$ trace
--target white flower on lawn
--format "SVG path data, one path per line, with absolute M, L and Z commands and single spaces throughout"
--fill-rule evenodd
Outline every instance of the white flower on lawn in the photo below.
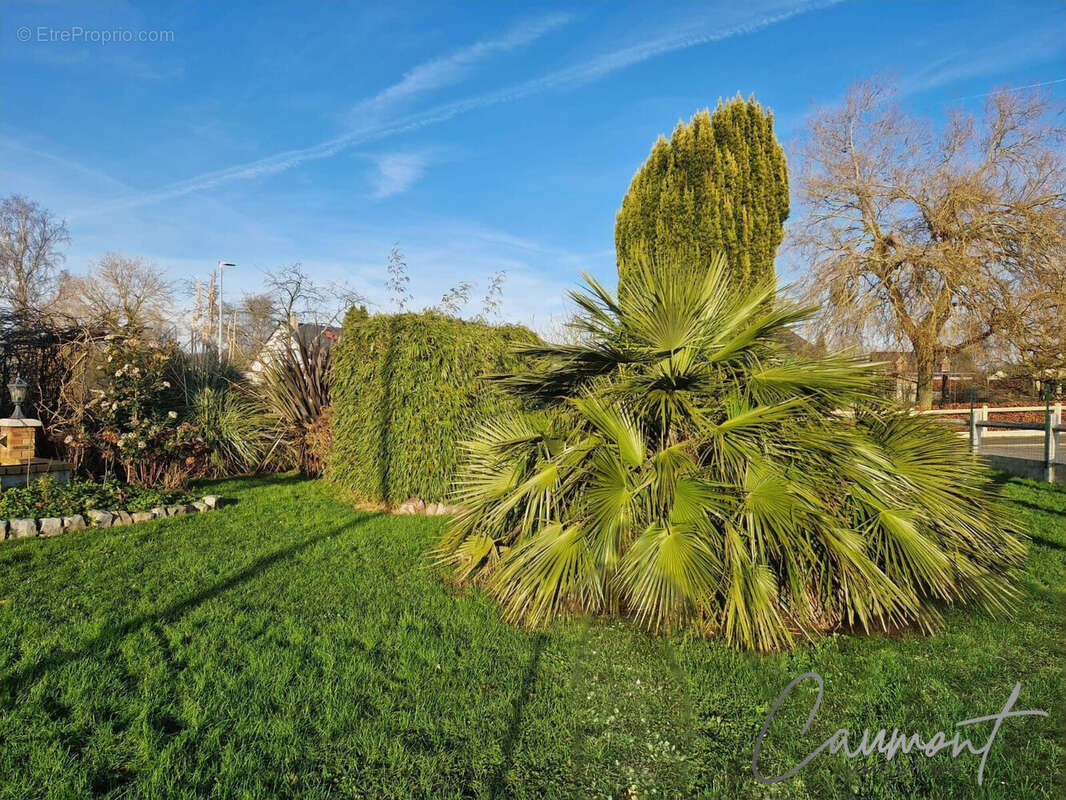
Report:
M 167 381 L 163 381 L 162 384 L 163 388 L 170 388 L 171 384 Z
M 138 441 L 137 445 L 139 449 L 143 449 L 146 447 L 146 443 L 142 440 L 143 441 Z
M 167 416 L 171 419 L 176 419 L 178 415 L 176 411 L 169 411 Z

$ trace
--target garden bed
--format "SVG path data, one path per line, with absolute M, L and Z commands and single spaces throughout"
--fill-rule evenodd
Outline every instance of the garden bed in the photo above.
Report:
M 0 492 L 0 519 L 31 517 L 53 517 L 86 513 L 92 509 L 123 509 L 131 512 L 192 502 L 197 498 L 186 491 L 170 491 L 159 489 L 146 489 L 112 480 L 92 481 L 78 479 L 62 484 L 45 477 L 25 486 L 9 488 Z
M 188 492 L 140 488 L 108 481 L 100 483 L 83 481 L 61 484 L 46 478 L 25 487 L 8 489 L 0 497 L 0 540 L 53 536 L 90 527 L 103 528 L 117 527 L 208 510 L 216 508 L 221 499 L 212 494 L 195 501 Z

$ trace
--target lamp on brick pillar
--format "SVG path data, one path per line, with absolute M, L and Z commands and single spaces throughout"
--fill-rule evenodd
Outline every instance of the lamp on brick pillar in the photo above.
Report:
M 0 465 L 25 464 L 34 459 L 36 429 L 42 425 L 39 420 L 25 418 L 20 405 L 26 400 L 28 385 L 20 376 L 7 385 L 15 408 L 11 417 L 0 420 Z
M 28 383 L 19 376 L 17 376 L 8 386 L 11 398 L 14 405 L 14 410 L 11 418 L 16 419 L 23 419 L 23 414 L 21 404 L 25 401 L 28 387 Z

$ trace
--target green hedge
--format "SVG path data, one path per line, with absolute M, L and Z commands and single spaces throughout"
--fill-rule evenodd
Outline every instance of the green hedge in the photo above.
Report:
M 364 309 L 352 309 L 345 318 L 342 340 L 334 347 L 333 382 L 334 435 L 327 476 L 365 500 L 398 503 L 412 496 L 439 502 L 447 497 L 460 454 L 458 442 L 470 434 L 475 423 L 518 403 L 480 377 L 516 366 L 515 346 L 537 340 L 533 332 L 518 326 L 491 326 L 432 313 L 367 316 Z

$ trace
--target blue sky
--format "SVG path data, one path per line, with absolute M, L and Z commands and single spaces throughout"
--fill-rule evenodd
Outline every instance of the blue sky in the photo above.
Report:
M 1066 5 L 1056 0 L 1001 2 L 799 2 L 792 0 L 674 4 L 585 2 L 559 6 L 485 3 L 63 3 L 3 1 L 0 17 L 0 194 L 26 193 L 67 220 L 72 238 L 66 267 L 77 272 L 110 249 L 153 259 L 177 279 L 207 274 L 220 257 L 240 264 L 227 275 L 227 293 L 258 290 L 264 269 L 298 261 L 322 280 L 346 280 L 380 308 L 387 308 L 384 262 L 394 241 L 406 255 L 416 304 L 434 304 L 453 283 L 469 279 L 483 293 L 489 274 L 506 269 L 503 315 L 545 329 L 565 310 L 563 295 L 585 270 L 613 283 L 613 220 L 629 181 L 659 134 L 723 97 L 752 94 L 775 112 L 779 137 L 787 146 L 815 104 L 836 104 L 852 81 L 881 73 L 896 76 L 908 107 L 939 119 L 951 104 L 979 108 L 984 94 L 1000 86 L 1042 84 L 1057 97 L 1066 97 Z M 167 42 L 84 41 L 113 31 L 166 32 Z

